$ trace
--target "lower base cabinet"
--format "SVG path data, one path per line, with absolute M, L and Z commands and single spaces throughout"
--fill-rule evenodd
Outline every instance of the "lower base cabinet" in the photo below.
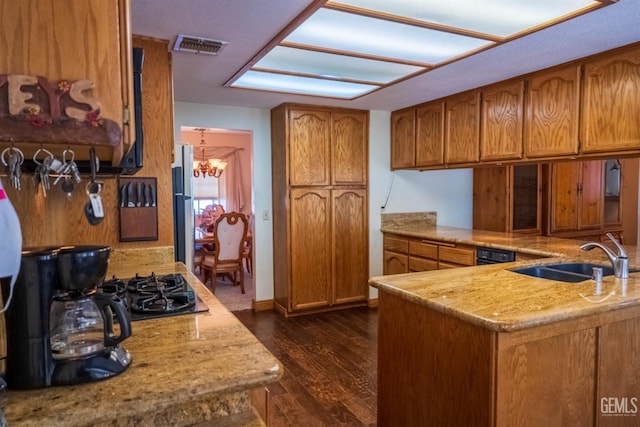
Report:
M 513 332 L 495 332 L 385 292 L 379 294 L 378 383 L 378 426 L 452 426 L 471 425 L 479 427 L 543 426 L 548 427 L 582 426 L 607 427 L 640 425 L 640 321 L 640 308 L 636 307 L 569 320 Z
M 471 266 L 476 264 L 476 250 L 474 246 L 465 245 L 433 240 L 408 238 L 403 236 L 384 234 L 383 239 L 384 261 L 383 270 L 384 275 L 424 271 Z

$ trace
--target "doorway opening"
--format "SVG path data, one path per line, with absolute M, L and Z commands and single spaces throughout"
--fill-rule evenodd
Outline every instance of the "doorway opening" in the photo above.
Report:
M 255 287 L 252 267 L 255 254 L 252 248 L 255 218 L 253 206 L 253 135 L 251 131 L 227 129 L 181 126 L 181 143 L 193 146 L 193 163 L 190 167 L 195 170 L 199 164 L 208 162 L 212 159 L 226 163 L 223 170 L 214 174 L 198 172 L 192 174 L 192 201 L 191 226 L 194 234 L 197 229 L 208 231 L 212 228 L 210 211 L 238 212 L 246 216 L 249 225 L 247 245 L 250 252 L 248 260 L 244 260 L 244 278 L 246 294 L 242 294 L 239 286 L 234 286 L 231 281 L 221 276 L 216 279 L 216 297 L 231 311 L 250 309 L 255 298 Z M 202 281 L 203 277 L 199 268 L 191 263 L 193 269 Z M 194 237 L 194 253 L 199 247 Z

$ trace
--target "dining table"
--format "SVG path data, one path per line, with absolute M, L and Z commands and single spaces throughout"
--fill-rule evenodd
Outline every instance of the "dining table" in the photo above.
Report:
M 197 244 L 214 244 L 215 238 L 214 233 L 198 228 L 196 228 L 194 232 L 194 243 Z

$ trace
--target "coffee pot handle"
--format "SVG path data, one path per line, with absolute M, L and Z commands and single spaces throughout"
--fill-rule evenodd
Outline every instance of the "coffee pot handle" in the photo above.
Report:
M 105 326 L 104 331 L 105 341 L 105 346 L 114 346 L 131 336 L 131 325 L 124 303 L 120 297 L 112 295 L 99 294 L 95 296 L 96 302 L 102 312 L 105 319 Z M 118 336 L 114 336 L 113 323 L 106 310 L 106 307 L 110 307 L 113 313 L 118 320 L 120 327 L 120 333 Z

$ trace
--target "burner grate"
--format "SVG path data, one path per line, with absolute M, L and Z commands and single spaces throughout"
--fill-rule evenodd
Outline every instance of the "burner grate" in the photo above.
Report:
M 206 306 L 191 287 L 180 274 L 174 274 L 159 276 L 152 274 L 148 276 L 136 276 L 129 279 L 119 279 L 115 277 L 103 283 L 99 288 L 99 292 L 120 295 L 125 301 L 131 320 L 137 320 L 208 311 Z

